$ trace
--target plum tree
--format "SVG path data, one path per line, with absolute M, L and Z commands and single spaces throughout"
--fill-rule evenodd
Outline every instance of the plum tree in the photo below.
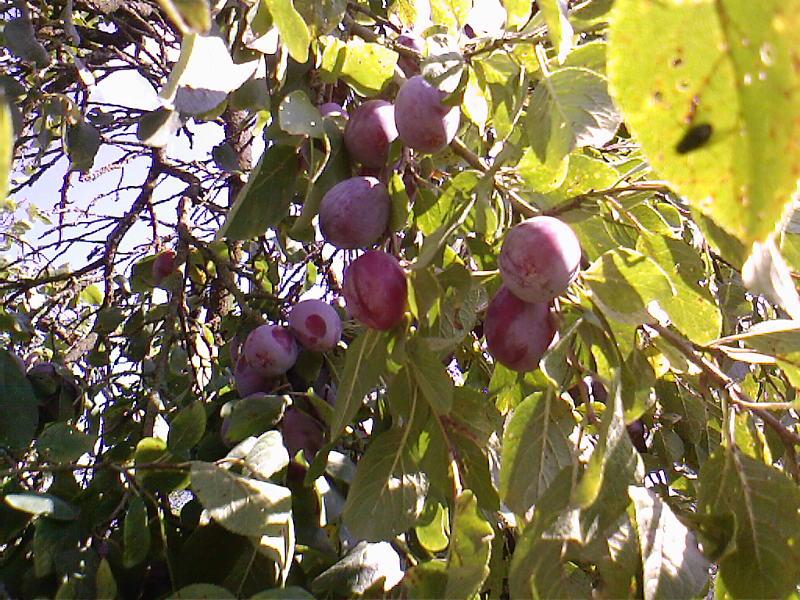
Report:
M 521 372 L 536 370 L 540 360 L 554 339 L 556 332 L 555 323 L 549 306 L 544 303 L 528 303 L 519 298 L 503 285 L 489 304 L 484 324 L 484 330 L 488 351 L 498 362 L 513 370 Z
M 300 450 L 304 450 L 305 458 L 310 461 L 324 444 L 324 433 L 322 427 L 316 419 L 294 406 L 290 406 L 285 412 L 281 424 L 281 428 L 284 444 L 291 458 L 295 457 Z
M 341 319 L 335 309 L 325 302 L 317 299 L 311 299 L 302 301 L 293 306 L 289 315 L 289 328 L 303 347 L 309 350 L 317 352 L 327 352 L 333 349 L 341 339 L 342 329 Z
M 395 257 L 382 251 L 369 251 L 356 259 L 345 269 L 342 289 L 347 308 L 355 319 L 368 327 L 379 330 L 390 330 L 401 322 L 405 311 L 407 299 L 407 282 L 405 274 Z
M 348 120 L 344 133 L 344 142 L 351 158 L 369 168 L 380 168 L 386 164 L 388 157 L 390 144 L 399 136 L 395 123 L 394 108 L 392 104 L 384 100 L 369 100 L 356 108 Z
M 415 150 L 426 153 L 434 153 L 440 151 L 452 141 L 456 134 L 460 123 L 460 112 L 458 107 L 445 105 L 443 101 L 447 94 L 431 85 L 419 74 L 407 80 L 400 89 L 396 97 L 394 106 L 396 127 L 400 138 L 405 145 Z
M 499 266 L 504 284 L 521 299 L 530 302 L 548 302 L 565 292 L 567 288 L 576 278 L 580 269 L 581 249 L 579 241 L 570 227 L 558 219 L 548 216 L 537 216 L 520 223 L 507 233 L 500 252 Z
M 296 361 L 298 354 L 297 343 L 289 330 L 276 324 L 268 323 L 258 327 L 249 334 L 244 345 L 244 358 L 251 367 L 261 375 L 265 377 L 271 377 L 282 375 L 292 367 Z
M 423 38 L 411 32 L 407 32 L 397 37 L 395 41 L 399 44 L 421 52 L 425 49 L 425 42 Z M 412 77 L 420 73 L 420 65 L 415 59 L 408 57 L 401 56 L 398 61 L 398 65 L 406 77 Z
M 273 386 L 273 381 L 249 364 L 242 353 L 236 362 L 234 370 L 234 379 L 237 391 L 241 397 L 246 397 L 256 393 L 267 392 L 271 390 Z
M 379 239 L 388 226 L 391 201 L 386 187 L 374 177 L 356 176 L 337 183 L 325 194 L 321 202 L 319 212 L 319 224 L 322 236 L 329 243 L 342 249 L 351 249 L 368 247 Z
M 173 274 L 177 270 L 176 257 L 176 252 L 171 249 L 167 249 L 158 254 L 152 264 L 152 276 L 153 280 L 156 285 L 160 284 L 163 280 Z

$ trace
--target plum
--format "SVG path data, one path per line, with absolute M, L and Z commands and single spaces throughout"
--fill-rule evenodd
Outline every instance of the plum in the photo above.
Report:
M 316 419 L 292 406 L 285 411 L 281 425 L 281 430 L 285 447 L 292 459 L 302 449 L 307 460 L 311 461 L 324 443 L 324 434 L 323 429 Z
M 161 283 L 163 279 L 167 278 L 175 272 L 177 268 L 176 259 L 176 254 L 174 250 L 169 249 L 161 252 L 156 256 L 152 264 L 152 277 L 155 284 L 157 285 Z
M 256 393 L 267 393 L 273 388 L 273 381 L 268 377 L 263 375 L 249 364 L 243 355 L 238 357 L 234 371 L 234 380 L 239 396 L 243 398 Z
M 448 106 L 442 102 L 447 94 L 431 85 L 419 74 L 407 80 L 400 89 L 395 100 L 395 121 L 400 139 L 407 146 L 415 150 L 426 153 L 435 153 L 447 146 L 454 138 L 460 122 L 460 113 L 457 106 Z
M 544 303 L 530 303 L 522 301 L 503 285 L 489 305 L 484 323 L 484 331 L 489 353 L 500 363 L 513 370 L 521 372 L 536 370 L 540 360 L 554 339 L 556 332 L 555 323 L 549 306 Z
M 505 285 L 520 299 L 530 302 L 548 302 L 565 292 L 567 288 L 576 278 L 580 269 L 581 249 L 579 241 L 569 226 L 554 217 L 544 216 L 537 216 L 521 223 L 513 228 L 506 234 L 499 260 L 499 268 Z
M 329 243 L 339 248 L 350 249 L 367 247 L 377 241 L 387 228 L 389 222 L 391 201 L 387 188 L 378 179 L 371 177 L 357 176 L 342 181 L 332 187 L 322 198 L 319 213 L 319 225 L 323 238 Z
M 327 352 L 333 349 L 341 339 L 342 331 L 341 319 L 335 309 L 322 300 L 312 299 L 299 302 L 292 308 L 289 317 L 289 328 L 303 347 L 314 352 Z
M 296 361 L 298 354 L 297 343 L 289 330 L 275 324 L 270 323 L 260 326 L 253 330 L 246 339 L 244 346 L 244 357 L 247 363 L 258 373 L 264 377 L 271 377 L 282 375 L 292 367 Z
M 323 117 L 328 116 L 340 116 L 348 119 L 348 113 L 337 103 L 333 102 L 329 102 L 323 104 L 318 107 L 319 112 Z
M 425 41 L 417 35 L 411 32 L 407 32 L 397 37 L 395 41 L 400 45 L 407 47 L 422 53 L 425 48 Z M 411 77 L 420 74 L 420 66 L 417 60 L 409 57 L 400 56 L 397 64 L 404 73 L 406 77 Z
M 398 136 L 395 120 L 393 105 L 385 100 L 370 100 L 357 107 L 348 121 L 344 133 L 344 142 L 351 158 L 369 168 L 380 168 L 386 164 L 389 153 L 389 146 Z
M 407 301 L 407 282 L 405 274 L 395 257 L 382 251 L 369 251 L 356 259 L 345 269 L 343 280 L 343 292 L 348 310 L 355 319 L 368 327 L 378 330 L 390 330 L 402 321 Z

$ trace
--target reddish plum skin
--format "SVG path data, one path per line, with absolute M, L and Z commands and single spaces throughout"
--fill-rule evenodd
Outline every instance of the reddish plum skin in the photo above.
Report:
M 258 393 L 267 393 L 272 387 L 272 383 L 270 379 L 264 376 L 250 365 L 242 354 L 238 359 L 234 371 L 234 379 L 239 396 L 243 398 Z
M 505 285 L 521 299 L 530 302 L 548 302 L 564 293 L 577 276 L 580 269 L 581 249 L 579 241 L 569 226 L 554 217 L 540 216 L 530 219 L 512 228 L 507 234 L 502 247 L 499 262 L 500 271 Z
M 328 102 L 330 103 L 325 103 L 319 106 L 318 109 L 320 113 L 323 117 L 328 116 L 341 116 L 348 119 L 348 113 L 338 103 L 332 102 Z
M 522 372 L 536 370 L 540 360 L 554 339 L 556 332 L 554 320 L 548 305 L 543 303 L 528 303 L 518 299 L 506 286 L 501 288 L 489 305 L 484 323 L 484 331 L 489 352 L 498 362 L 515 371 Z
M 316 352 L 327 352 L 333 349 L 341 339 L 342 329 L 341 319 L 333 307 L 321 300 L 303 300 L 293 307 L 289 316 L 289 327 L 300 344 L 306 349 Z
M 161 281 L 175 272 L 177 267 L 176 262 L 176 253 L 170 249 L 162 252 L 157 255 L 152 265 L 152 277 L 156 284 L 160 283 Z
M 345 270 L 343 280 L 343 292 L 348 310 L 355 319 L 368 327 L 378 330 L 390 330 L 401 322 L 406 308 L 407 294 L 407 282 L 405 274 L 397 261 L 393 256 L 381 251 L 369 251 L 352 262 Z
M 392 104 L 384 100 L 370 100 L 358 106 L 349 119 L 344 131 L 344 142 L 351 158 L 367 167 L 376 169 L 384 166 L 388 158 L 390 145 L 398 136 L 394 114 L 394 108 Z
M 324 443 L 323 429 L 315 419 L 294 407 L 289 407 L 284 414 L 281 426 L 284 444 L 291 458 L 295 457 L 298 452 L 303 449 L 306 460 L 311 461 Z
M 402 34 L 396 38 L 396 42 L 401 45 L 415 50 L 421 53 L 425 50 L 425 43 L 423 39 L 415 34 L 411 33 Z M 398 65 L 401 69 L 407 78 L 420 74 L 420 67 L 418 63 L 415 59 L 401 56 L 398 61 Z
M 364 248 L 376 242 L 385 231 L 389 222 L 391 200 L 384 184 L 372 177 L 357 176 L 342 181 L 332 187 L 324 196 L 320 204 L 319 217 L 319 225 L 323 238 L 329 243 L 339 248 L 347 249 Z
M 426 153 L 434 153 L 440 151 L 452 141 L 458 130 L 460 119 L 459 107 L 445 105 L 442 101 L 447 95 L 428 83 L 420 74 L 407 80 L 400 89 L 395 100 L 395 121 L 400 138 L 405 145 L 415 150 Z
M 298 354 L 298 349 L 296 341 L 288 329 L 272 324 L 265 324 L 254 329 L 247 338 L 244 345 L 244 357 L 246 361 L 257 373 L 266 378 L 281 375 L 290 369 L 296 361 Z

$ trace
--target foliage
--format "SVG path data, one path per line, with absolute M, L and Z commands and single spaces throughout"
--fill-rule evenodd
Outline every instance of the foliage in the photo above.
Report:
M 719 598 L 790 597 L 800 592 L 797 387 L 800 383 L 800 230 L 794 197 L 800 172 L 800 0 L 536 0 L 392 0 L 388 2 L 329 0 L 29 0 L 0 3 L 0 432 L 0 595 L 9 597 L 230 598 L 564 598 L 568 597 Z M 572 228 L 583 250 L 578 273 L 544 313 L 559 331 L 535 371 L 515 372 L 491 356 L 483 333 L 487 307 L 504 283 L 497 263 L 507 231 L 536 214 L 556 217 Z M 320 236 L 317 215 L 327 190 L 355 174 L 372 177 L 392 201 L 384 232 L 372 247 L 396 257 L 409 284 L 402 321 L 384 332 L 366 328 L 343 304 L 345 269 L 363 252 L 334 247 Z M 402 84 L 419 72 L 426 105 L 440 106 L 442 149 L 430 154 L 410 149 L 385 122 L 383 168 L 359 168 L 343 143 L 347 114 L 369 99 L 394 100 Z M 343 323 L 341 340 L 325 354 L 302 349 L 290 370 L 275 377 L 249 373 L 244 341 L 259 324 L 285 324 L 302 296 L 331 302 Z M 389 285 L 374 285 L 362 272 L 352 292 L 373 313 Z M 405 114 L 405 130 L 423 131 L 431 119 Z M 341 225 L 366 224 L 367 214 L 352 214 Z M 421 40 L 420 52 L 399 36 L 411 32 Z M 498 308 L 497 332 L 513 324 Z

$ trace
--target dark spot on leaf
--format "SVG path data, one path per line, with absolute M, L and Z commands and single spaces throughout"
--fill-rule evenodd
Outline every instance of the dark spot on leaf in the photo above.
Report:
M 688 129 L 676 146 L 675 151 L 679 154 L 685 154 L 700 148 L 706 144 L 710 138 L 713 132 L 713 128 L 711 124 L 703 123 L 694 126 Z

